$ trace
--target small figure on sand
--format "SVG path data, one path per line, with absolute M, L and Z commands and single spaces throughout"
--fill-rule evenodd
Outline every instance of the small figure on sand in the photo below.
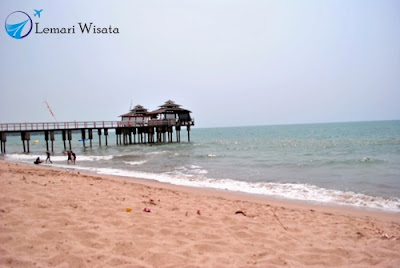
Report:
M 76 159 L 76 154 L 75 153 L 71 151 L 71 153 L 73 158 L 73 162 L 75 165 Z
M 72 163 L 72 157 L 71 159 L 72 153 L 72 151 L 68 151 L 67 154 L 68 158 L 67 161 L 68 165 L 71 160 Z
M 47 153 L 46 164 L 48 160 L 51 164 L 52 162 L 50 158 L 51 155 L 49 151 L 48 152 L 47 150 L 46 155 Z
M 36 157 L 38 158 L 34 161 L 34 164 L 38 164 L 42 163 L 42 160 L 41 162 L 40 157 Z

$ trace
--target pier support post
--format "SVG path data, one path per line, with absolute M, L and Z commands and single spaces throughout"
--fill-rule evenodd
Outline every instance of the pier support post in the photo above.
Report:
M 130 132 L 130 128 L 125 128 L 125 145 L 126 145 L 130 144 L 129 140 Z
M 128 139 L 129 129 L 127 128 L 123 128 L 123 144 L 126 145 L 128 144 Z
M 182 126 L 178 125 L 175 127 L 176 133 L 176 141 L 179 142 L 180 142 L 180 133 L 181 127 Z
M 117 146 L 119 144 L 121 144 L 121 140 L 122 128 L 117 128 L 115 129 L 116 137 L 116 142 Z
M 129 139 L 129 144 L 132 144 L 132 136 L 133 128 L 129 128 L 129 133 L 128 131 Z
M 2 132 L 0 132 L 1 149 L 1 151 L 4 155 L 6 152 L 6 133 Z
M 64 151 L 66 151 L 66 130 L 62 130 L 62 138 L 64 147 Z
M 72 136 L 72 132 L 73 131 L 69 130 L 67 132 L 69 144 L 69 150 L 73 149 L 72 148 L 71 144 Z
M 138 128 L 138 143 L 143 143 L 143 141 L 142 128 Z
M 135 126 L 132 130 L 133 136 L 133 144 L 136 144 L 136 134 L 137 132 Z
M 157 129 L 157 142 L 160 143 L 162 142 L 162 127 L 157 127 L 156 131 Z
M 154 136 L 155 130 L 154 132 L 154 127 L 149 127 L 149 141 L 150 143 L 154 143 Z
M 23 131 L 22 133 L 21 131 L 21 139 L 23 144 L 23 148 L 24 152 L 28 152 L 29 154 L 30 150 L 29 146 L 30 136 L 30 132 Z M 27 144 L 27 151 L 25 145 L 25 144 L 25 140 Z
M 101 137 L 102 133 L 101 129 L 98 129 L 99 143 L 100 148 L 101 146 Z
M 92 148 L 92 145 L 93 133 L 92 129 L 88 129 L 88 136 L 90 143 L 90 148 Z
M 190 125 L 187 125 L 188 141 L 189 143 L 190 141 Z
M 49 134 L 50 134 L 51 146 L 51 151 L 54 152 L 54 147 L 55 133 L 54 131 L 50 131 Z
M 85 144 L 86 134 L 86 129 L 81 129 L 81 136 L 83 143 L 83 147 L 86 148 Z
M 167 130 L 166 127 L 163 127 L 163 131 L 162 129 L 163 135 L 163 142 L 166 143 L 166 134 Z
M 106 146 L 108 146 L 108 130 L 106 127 L 104 130 L 105 140 Z
M 49 138 L 49 131 L 44 131 L 44 135 L 46 143 L 46 151 L 49 151 L 49 146 L 48 142 Z
M 172 143 L 173 139 L 173 128 L 174 127 L 170 126 L 168 128 L 167 126 L 168 138 L 168 142 L 171 143 Z
M 148 143 L 148 128 L 147 127 L 143 127 L 143 131 L 144 135 L 143 134 L 144 138 L 144 142 L 145 144 Z

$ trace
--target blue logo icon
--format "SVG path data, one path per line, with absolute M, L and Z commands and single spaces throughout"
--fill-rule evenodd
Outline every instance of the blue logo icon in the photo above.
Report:
M 20 39 L 24 38 L 30 34 L 33 25 L 32 20 L 28 14 L 22 11 L 15 11 L 8 15 L 5 22 L 5 27 L 8 34 L 10 36 L 16 39 Z
M 35 13 L 34 16 L 38 16 L 40 19 L 40 15 L 43 10 L 44 9 L 38 10 L 34 9 Z

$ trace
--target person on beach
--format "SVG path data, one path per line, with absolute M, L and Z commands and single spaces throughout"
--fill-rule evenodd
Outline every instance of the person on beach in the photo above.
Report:
M 67 162 L 69 165 L 70 160 L 72 163 L 72 157 L 71 159 L 72 154 L 71 151 L 68 151 L 67 154 L 68 158 Z
M 40 157 L 36 157 L 38 158 L 34 161 L 34 164 L 38 164 L 42 163 L 42 160 L 41 162 Z
M 49 151 L 48 152 L 47 150 L 46 155 L 47 153 L 46 164 L 48 160 L 50 163 L 52 163 L 51 158 L 50 160 L 50 155 L 51 155 Z
M 71 151 L 71 153 L 73 158 L 73 162 L 75 165 L 76 159 L 76 154 L 75 153 Z

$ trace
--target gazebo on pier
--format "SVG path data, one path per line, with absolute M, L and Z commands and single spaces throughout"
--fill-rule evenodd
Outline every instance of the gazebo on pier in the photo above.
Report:
M 148 122 L 152 116 L 153 115 L 149 113 L 147 109 L 146 109 L 141 105 L 136 105 L 130 112 L 122 115 L 120 115 L 121 119 L 121 121 L 127 125 L 131 124 L 132 125 L 145 126 L 149 123 Z
M 136 143 L 136 134 L 138 134 L 138 143 L 146 143 L 146 138 L 148 143 L 159 142 L 173 142 L 173 133 L 175 128 L 177 142 L 181 141 L 180 131 L 182 126 L 186 126 L 188 134 L 188 140 L 190 143 L 190 127 L 194 125 L 194 121 L 190 115 L 191 111 L 181 108 L 181 105 L 177 104 L 173 100 L 168 100 L 155 111 L 150 112 L 141 105 L 137 105 L 129 112 L 120 116 L 121 118 L 121 127 L 116 129 L 117 143 L 124 144 L 132 143 L 131 133 L 133 136 L 133 143 Z M 121 136 L 124 138 L 122 142 Z
M 177 104 L 171 100 L 167 100 L 163 105 L 159 106 L 160 108 L 156 110 L 151 112 L 153 119 L 149 123 L 149 125 L 176 126 L 187 126 L 194 125 L 194 121 L 192 119 L 190 115 L 191 111 L 181 108 L 180 109 L 181 105 Z
M 149 127 L 156 127 L 157 133 L 157 140 L 166 141 L 165 133 L 168 132 L 168 142 L 172 142 L 173 137 L 173 127 L 175 127 L 176 134 L 176 138 L 177 142 L 180 142 L 180 136 L 181 126 L 186 126 L 188 134 L 188 140 L 190 143 L 190 126 L 194 126 L 194 121 L 190 115 L 191 111 L 181 108 L 181 105 L 177 104 L 171 100 L 167 100 L 163 105 L 159 106 L 160 108 L 156 110 L 151 112 L 152 118 L 149 122 Z

